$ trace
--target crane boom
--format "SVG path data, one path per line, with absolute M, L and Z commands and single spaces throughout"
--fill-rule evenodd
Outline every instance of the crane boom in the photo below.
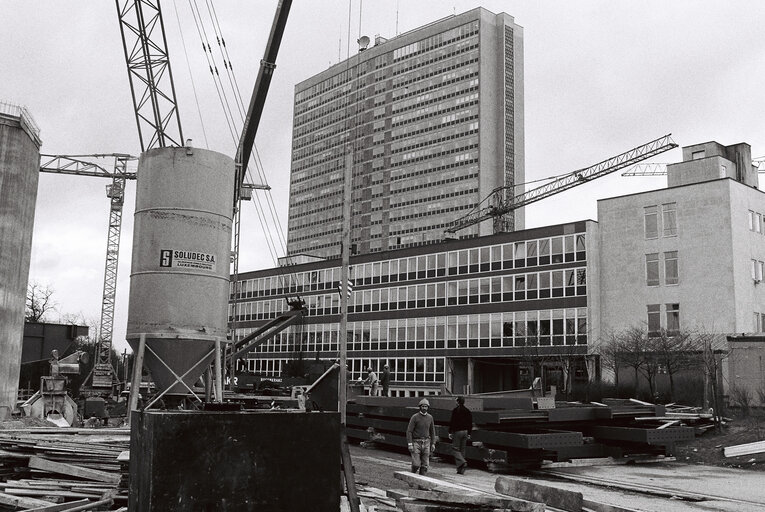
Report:
M 277 6 L 274 18 L 264 54 L 254 86 L 250 102 L 243 126 L 235 160 L 237 168 L 237 178 L 235 184 L 234 202 L 236 206 L 240 196 L 240 189 L 244 181 L 245 171 L 249 161 L 270 84 L 276 64 L 276 60 L 292 2 L 292 0 L 280 0 Z
M 143 151 L 158 147 L 182 146 L 184 141 L 177 104 L 160 4 L 160 0 L 116 0 L 120 28 L 141 147 Z
M 619 170 L 678 146 L 671 138 L 671 133 L 594 165 L 573 172 L 563 177 L 544 185 L 514 196 L 508 200 L 504 199 L 505 193 L 513 187 L 500 187 L 491 192 L 487 198 L 489 205 L 475 210 L 452 223 L 444 232 L 454 235 L 458 231 L 488 219 L 495 219 L 494 232 L 503 231 L 498 225 L 504 215 L 514 210 Z
M 63 156 L 41 155 L 41 172 L 97 177 L 112 178 L 112 183 L 107 188 L 107 195 L 110 200 L 110 209 L 100 324 L 100 330 L 96 347 L 94 366 L 86 381 L 92 376 L 91 384 L 93 388 L 111 388 L 116 376 L 111 363 L 111 356 L 119 248 L 125 185 L 127 179 L 136 179 L 136 173 L 127 171 L 128 162 L 136 160 L 136 157 L 126 154 L 116 154 L 86 155 Z M 83 159 L 91 157 L 97 158 L 110 157 L 114 159 L 113 170 L 109 171 L 100 165 Z

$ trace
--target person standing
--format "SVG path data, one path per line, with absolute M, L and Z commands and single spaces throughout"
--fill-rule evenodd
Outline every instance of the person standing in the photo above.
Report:
M 449 437 L 452 441 L 452 446 L 457 473 L 464 474 L 467 464 L 465 456 L 467 442 L 470 438 L 472 431 L 472 413 L 464 404 L 465 400 L 463 396 L 456 397 L 457 406 L 452 411 L 449 427 Z
M 381 378 L 382 392 L 382 396 L 389 396 L 390 377 L 391 379 L 389 367 L 386 363 L 383 367 Z
M 379 396 L 379 380 L 376 374 L 371 367 L 369 367 L 366 369 L 368 373 L 366 378 L 363 383 L 365 385 L 370 385 L 370 396 Z
M 406 433 L 408 447 L 412 460 L 411 472 L 426 475 L 429 468 L 429 461 L 431 453 L 435 450 L 436 442 L 435 424 L 432 416 L 428 413 L 429 407 L 429 401 L 424 398 L 419 402 L 419 411 L 410 418 Z

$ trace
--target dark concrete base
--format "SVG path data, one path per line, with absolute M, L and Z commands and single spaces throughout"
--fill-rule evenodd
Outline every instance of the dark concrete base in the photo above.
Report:
M 340 506 L 340 432 L 339 413 L 266 412 L 146 411 L 133 413 L 131 418 L 130 489 L 129 510 L 134 512 L 154 510 L 171 511 L 303 511 L 308 504 L 312 511 L 338 511 Z

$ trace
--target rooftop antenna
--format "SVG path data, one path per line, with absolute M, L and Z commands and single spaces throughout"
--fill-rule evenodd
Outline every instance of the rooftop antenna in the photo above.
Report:
M 399 35 L 399 0 L 397 0 L 396 7 L 396 27 L 395 34 L 398 35 Z

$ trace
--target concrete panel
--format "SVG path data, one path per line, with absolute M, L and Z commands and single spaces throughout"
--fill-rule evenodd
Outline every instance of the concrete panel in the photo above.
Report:
M 40 142 L 36 131 L 24 110 L 3 108 L 0 112 L 0 355 L 0 421 L 9 415 L 15 406 L 17 398 L 23 336 L 25 301 L 31 253 L 32 236 L 39 170 L 39 152 Z
M 130 498 L 129 509 L 133 511 L 250 511 L 289 512 L 303 510 L 336 512 L 340 507 L 340 426 L 338 413 L 157 411 L 134 412 L 131 422 Z

